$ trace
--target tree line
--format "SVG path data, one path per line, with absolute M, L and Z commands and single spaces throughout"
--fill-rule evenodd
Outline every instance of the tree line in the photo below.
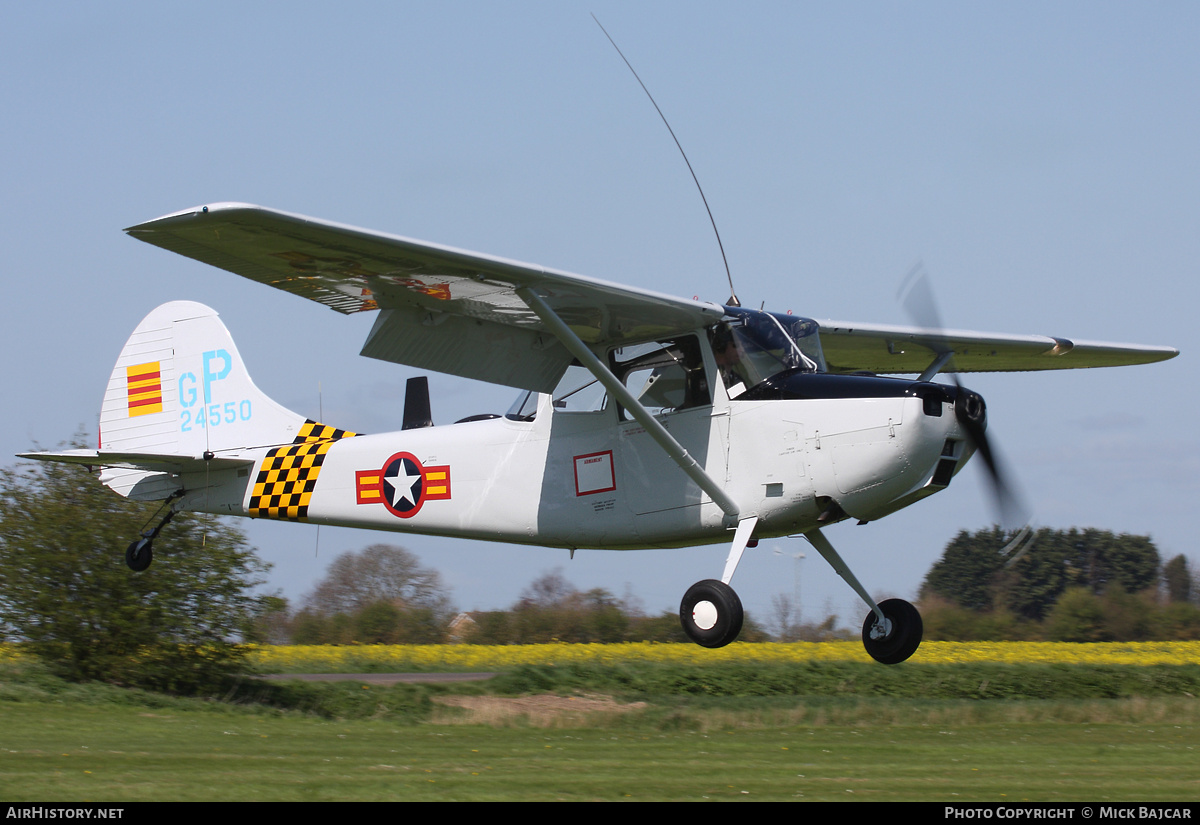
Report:
M 1083 642 L 1193 639 L 1200 638 L 1200 588 L 1182 553 L 1163 563 L 1151 538 L 1096 529 L 1038 530 L 1024 544 L 1012 533 L 996 528 L 975 532 L 960 531 L 928 573 L 921 588 L 920 605 L 928 638 L 955 640 L 1042 640 Z
M 278 643 L 309 644 L 469 643 L 482 644 L 516 644 L 644 641 L 687 642 L 675 612 L 647 615 L 632 598 L 619 598 L 602 587 L 580 592 L 557 569 L 544 573 L 528 585 L 508 609 L 462 612 L 454 610 L 437 571 L 421 567 L 415 556 L 397 545 L 374 544 L 362 550 L 344 552 L 333 561 L 326 576 L 292 609 L 285 604 L 262 618 L 262 635 Z M 751 638 L 763 640 L 768 636 L 754 625 L 749 628 Z
M 1095 529 L 1039 530 L 1021 543 L 1013 533 L 994 528 L 955 536 L 924 579 L 919 600 L 927 639 L 982 640 L 1126 641 L 1200 638 L 1200 591 L 1182 554 L 1163 564 L 1150 538 Z M 421 568 L 416 558 L 398 546 L 381 544 L 341 555 L 296 611 L 282 610 L 271 617 L 271 637 L 280 642 L 315 644 L 434 643 L 528 644 L 550 642 L 686 641 L 674 610 L 648 616 L 633 598 L 620 598 L 602 588 L 578 591 L 557 568 L 536 578 L 507 609 L 455 613 L 437 572 Z M 806 626 L 797 624 L 787 595 L 776 595 L 764 626 L 749 616 L 741 641 L 818 640 L 854 635 L 837 629 L 836 615 Z

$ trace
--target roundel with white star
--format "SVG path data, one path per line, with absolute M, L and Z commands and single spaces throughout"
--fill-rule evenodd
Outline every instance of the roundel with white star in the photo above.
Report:
M 419 461 L 410 453 L 402 452 L 392 456 L 384 465 L 381 481 L 381 490 L 383 502 L 389 511 L 402 518 L 412 517 L 420 508 L 424 499 L 424 469 Z

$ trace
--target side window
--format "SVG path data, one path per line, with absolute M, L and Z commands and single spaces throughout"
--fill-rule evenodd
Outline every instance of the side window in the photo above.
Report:
M 607 408 L 607 393 L 603 387 L 586 368 L 578 364 L 572 364 L 567 370 L 552 394 L 554 410 L 565 412 L 598 412 Z
M 620 348 L 610 352 L 610 367 L 615 375 L 651 414 L 657 415 L 710 404 L 711 398 L 704 369 L 702 352 L 696 336 L 681 337 Z M 632 419 L 625 409 L 620 409 L 622 421 Z
M 510 408 L 505 417 L 511 420 L 518 421 L 533 421 L 536 417 L 538 402 L 538 393 L 531 391 L 526 391 L 521 394 Z

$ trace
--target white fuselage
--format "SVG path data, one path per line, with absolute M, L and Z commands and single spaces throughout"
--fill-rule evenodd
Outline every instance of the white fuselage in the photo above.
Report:
M 573 548 L 630 549 L 690 545 L 729 540 L 723 511 L 688 478 L 638 422 L 621 420 L 614 404 L 592 412 L 556 409 L 549 395 L 542 395 L 533 421 L 504 417 L 374 435 L 356 435 L 324 444 L 320 465 L 298 481 L 286 466 L 267 480 L 268 451 L 259 449 L 254 469 L 185 476 L 188 509 L 336 525 Z M 940 416 L 931 415 L 918 397 L 733 401 L 719 388 L 709 405 L 660 414 L 656 418 L 738 505 L 742 516 L 758 515 L 757 537 L 799 533 L 848 515 L 867 520 L 881 517 L 946 486 L 931 480 L 950 443 L 955 472 L 971 454 L 949 403 Z M 308 486 L 303 512 L 285 509 Z

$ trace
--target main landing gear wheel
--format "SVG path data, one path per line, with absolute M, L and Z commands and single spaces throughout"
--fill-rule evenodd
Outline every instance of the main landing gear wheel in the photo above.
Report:
M 147 569 L 153 560 L 152 541 L 147 538 L 140 538 L 130 543 L 126 551 L 125 558 L 127 566 L 135 572 L 141 572 Z
M 695 584 L 685 593 L 680 606 L 680 617 L 683 628 L 688 637 L 697 644 L 710 648 L 723 647 L 736 639 L 742 628 L 744 617 L 743 607 L 738 596 L 728 585 L 716 580 L 705 580 Z
M 881 626 L 873 610 L 868 614 L 863 625 L 862 637 L 865 649 L 876 660 L 885 664 L 896 664 L 908 659 L 917 649 L 922 638 L 923 624 L 919 613 L 913 605 L 901 599 L 889 599 L 878 604 L 888 621 Z

